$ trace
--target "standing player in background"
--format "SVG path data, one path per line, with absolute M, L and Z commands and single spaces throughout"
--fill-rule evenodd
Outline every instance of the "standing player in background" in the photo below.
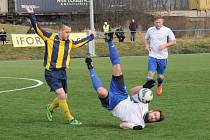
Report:
M 82 123 L 74 118 L 70 112 L 67 101 L 67 84 L 66 69 L 69 65 L 70 59 L 70 52 L 72 48 L 77 48 L 82 46 L 90 41 L 94 39 L 94 35 L 92 34 L 89 36 L 78 41 L 74 41 L 69 37 L 71 32 L 71 27 L 64 25 L 63 24 L 59 26 L 58 31 L 58 36 L 54 33 L 48 32 L 40 28 L 34 13 L 33 7 L 31 6 L 26 5 L 25 8 L 30 17 L 31 23 L 37 34 L 44 40 L 46 49 L 45 52 L 44 60 L 45 74 L 45 78 L 47 83 L 51 89 L 51 91 L 55 92 L 57 97 L 55 98 L 51 104 L 47 105 L 46 109 L 47 111 L 47 117 L 49 121 L 52 121 L 52 115 L 54 111 L 58 106 L 64 114 L 64 115 L 67 122 L 68 123 L 72 125 L 78 125 L 82 124 Z
M 168 53 L 168 48 L 171 46 L 176 44 L 176 39 L 172 30 L 164 26 L 163 25 L 164 19 L 160 16 L 156 16 L 154 19 L 154 26 L 149 28 L 147 31 L 145 38 L 145 49 L 149 52 L 148 63 L 148 72 L 147 81 L 144 85 L 145 88 L 151 88 L 154 86 L 155 80 L 154 78 L 157 71 L 157 81 L 158 83 L 156 92 L 159 97 L 162 93 L 163 88 L 162 84 L 164 79 L 164 73 L 166 69 L 167 65 Z

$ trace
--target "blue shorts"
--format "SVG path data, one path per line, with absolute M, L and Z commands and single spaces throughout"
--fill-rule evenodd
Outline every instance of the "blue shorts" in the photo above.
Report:
M 152 57 L 148 57 L 148 71 L 155 72 L 157 72 L 158 75 L 163 75 L 166 69 L 167 65 L 167 59 L 157 59 Z
M 106 100 L 107 101 L 103 101 L 103 99 L 100 99 L 103 107 L 107 109 L 108 110 L 113 110 L 116 105 L 123 100 L 127 99 L 128 97 L 128 93 L 126 89 L 126 84 L 125 86 L 124 81 L 125 80 L 121 79 L 123 82 L 122 88 L 120 90 L 120 87 L 116 79 L 112 78 L 110 85 L 110 88 L 108 92 L 108 96 Z M 121 78 L 123 78 L 122 76 Z
M 60 69 L 62 70 L 54 70 L 48 71 L 50 70 L 45 70 L 45 79 L 47 83 L 51 89 L 51 91 L 54 91 L 60 88 L 63 88 L 66 94 L 68 92 L 67 87 L 66 71 L 65 69 Z

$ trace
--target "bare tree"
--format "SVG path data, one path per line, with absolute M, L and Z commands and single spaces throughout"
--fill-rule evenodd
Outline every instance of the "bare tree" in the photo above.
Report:
M 161 0 L 161 4 L 162 10 L 166 10 L 168 0 Z
M 176 9 L 177 0 L 174 0 L 174 9 Z

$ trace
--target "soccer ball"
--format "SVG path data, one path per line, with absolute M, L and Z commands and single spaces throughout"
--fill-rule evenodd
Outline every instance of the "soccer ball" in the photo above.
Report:
M 144 103 L 149 103 L 153 98 L 153 94 L 151 90 L 147 88 L 143 88 L 139 91 L 138 96 L 139 100 Z

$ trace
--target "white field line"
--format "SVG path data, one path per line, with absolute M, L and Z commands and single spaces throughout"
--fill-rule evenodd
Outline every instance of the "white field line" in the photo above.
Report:
M 17 91 L 24 90 L 34 88 L 42 85 L 44 83 L 42 81 L 34 79 L 24 78 L 10 77 L 0 77 L 0 79 L 10 79 L 23 80 L 34 81 L 38 84 L 30 86 L 22 88 L 13 89 L 9 90 L 0 91 L 0 93 L 3 93 Z

